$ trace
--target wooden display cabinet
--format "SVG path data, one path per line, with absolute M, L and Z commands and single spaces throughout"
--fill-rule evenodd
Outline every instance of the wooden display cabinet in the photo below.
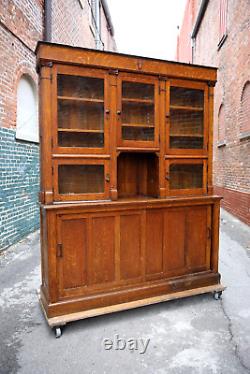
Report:
M 217 69 L 171 62 L 40 42 L 37 49 L 37 62 L 40 78 L 41 204 L 41 236 L 42 282 L 40 293 L 41 304 L 50 326 L 56 326 L 57 337 L 61 334 L 59 327 L 67 322 L 79 319 L 201 293 L 212 292 L 219 296 L 223 289 L 218 271 L 218 242 L 220 197 L 213 195 L 212 179 L 213 95 Z

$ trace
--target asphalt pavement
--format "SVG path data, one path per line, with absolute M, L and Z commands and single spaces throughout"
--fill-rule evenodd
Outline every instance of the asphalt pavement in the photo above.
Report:
M 216 374 L 241 374 L 250 373 L 250 228 L 223 210 L 221 220 L 220 247 L 220 271 L 222 275 L 222 282 L 227 288 L 221 300 L 217 301 L 209 294 L 172 301 L 128 311 L 97 317 L 68 324 L 64 327 L 62 338 L 56 339 L 53 331 L 47 326 L 39 306 L 36 292 L 40 283 L 40 258 L 39 233 L 35 232 L 0 254 L 0 373 L 41 374 L 125 373 Z

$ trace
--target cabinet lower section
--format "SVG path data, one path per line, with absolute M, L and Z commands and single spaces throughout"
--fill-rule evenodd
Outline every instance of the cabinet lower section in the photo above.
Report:
M 207 196 L 194 198 L 155 199 L 136 201 L 127 200 L 114 202 L 70 204 L 43 206 L 41 212 L 42 275 L 41 299 L 48 318 L 131 302 L 191 289 L 200 288 L 219 284 L 218 259 L 219 197 Z

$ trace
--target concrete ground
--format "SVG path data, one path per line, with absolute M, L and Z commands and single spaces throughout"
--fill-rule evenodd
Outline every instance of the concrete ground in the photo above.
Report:
M 223 283 L 228 287 L 220 301 L 214 300 L 211 295 L 203 295 L 169 302 L 120 313 L 98 317 L 69 324 L 64 328 L 62 337 L 56 340 L 52 330 L 47 326 L 39 307 L 36 292 L 40 282 L 39 251 L 39 234 L 36 232 L 0 255 L 0 373 L 41 374 L 116 373 L 139 373 L 208 374 L 212 373 L 233 374 L 250 373 L 250 256 L 250 228 L 241 223 L 226 212 L 222 212 L 220 243 L 220 269 Z M 105 349 L 104 339 L 108 339 L 106 349 L 111 347 L 111 340 L 115 343 L 110 350 Z M 150 339 L 145 353 L 142 344 L 149 341 L 145 339 Z M 121 339 L 117 345 L 117 338 Z

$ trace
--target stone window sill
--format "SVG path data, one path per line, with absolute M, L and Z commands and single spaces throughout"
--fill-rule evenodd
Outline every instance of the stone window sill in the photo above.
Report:
M 245 131 L 247 132 L 240 133 L 239 140 L 240 138 L 240 141 L 246 140 L 250 138 L 250 131 Z
M 220 148 L 225 147 L 226 146 L 226 142 L 224 141 L 220 141 L 217 143 L 217 147 Z

